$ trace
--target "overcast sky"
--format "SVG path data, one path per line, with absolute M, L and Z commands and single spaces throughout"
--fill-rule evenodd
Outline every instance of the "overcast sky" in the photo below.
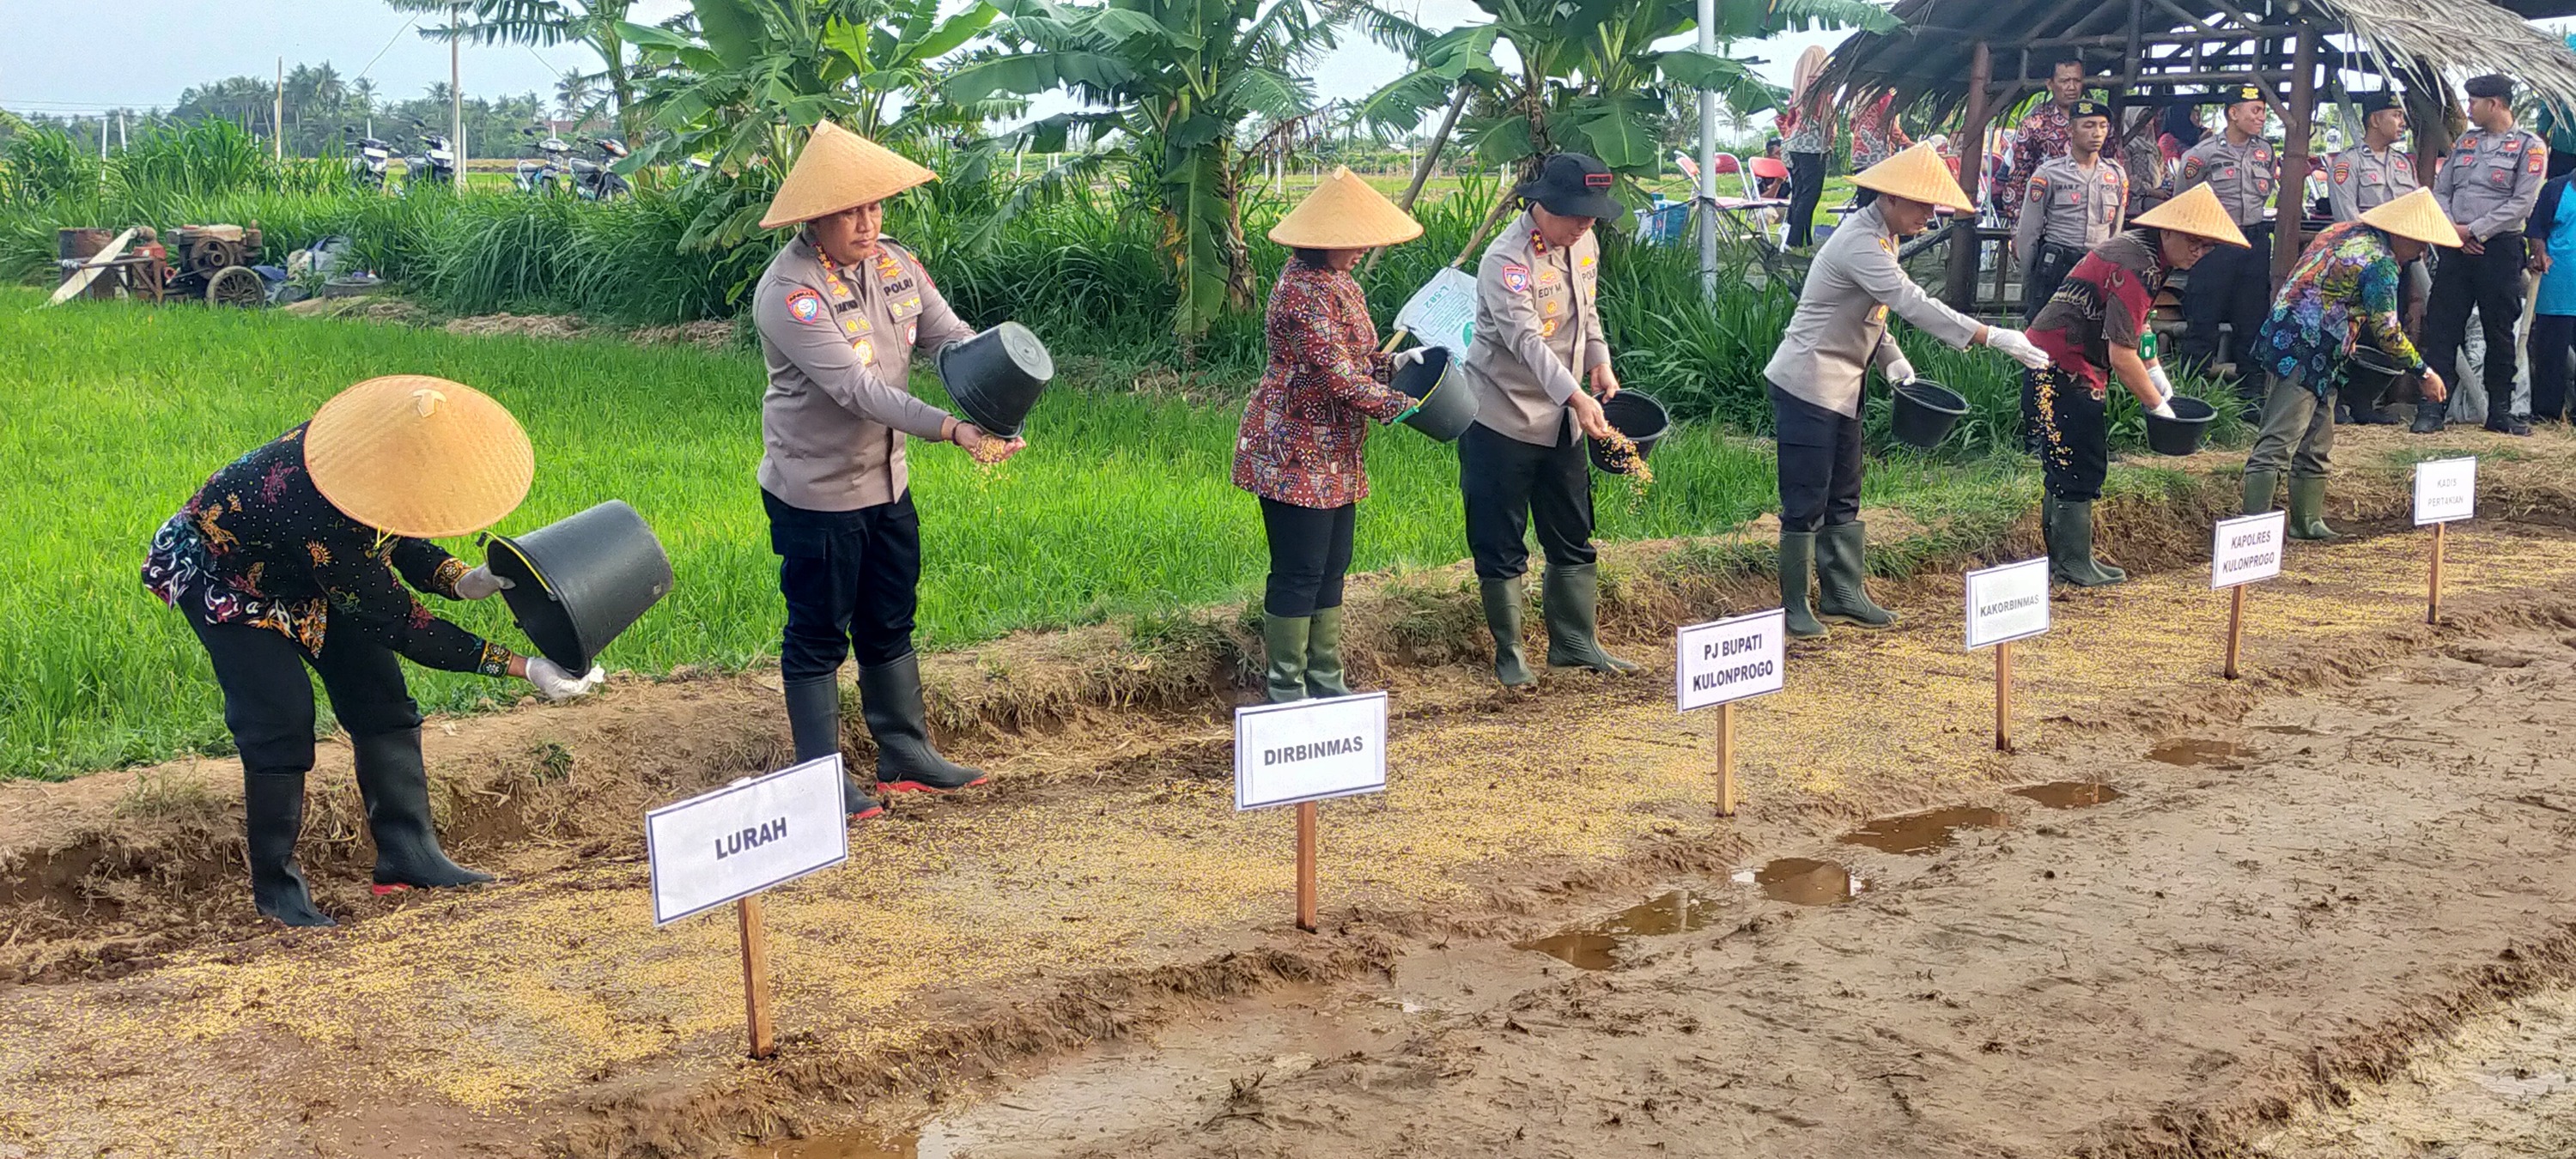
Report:
M 370 76 L 388 98 L 410 98 L 449 75 L 448 48 L 407 28 L 416 17 L 366 0 L 0 0 L 0 109 L 57 114 L 94 114 L 103 109 L 169 107 L 185 86 L 234 75 L 272 76 L 281 55 L 287 66 L 328 61 L 347 79 Z M 503 45 L 463 49 L 464 89 L 468 95 L 537 92 L 550 100 L 556 79 L 566 71 L 592 71 L 596 61 L 581 47 L 533 48 Z M 1354 37 L 1316 68 L 1317 89 L 1325 97 L 1359 96 L 1401 73 L 1400 58 Z M 1838 41 L 1843 33 L 1825 33 L 1737 46 L 1738 55 L 1765 57 L 1764 74 L 1785 84 L 1790 63 L 1806 44 Z M 1478 15 L 1470 0 L 1390 0 L 1432 26 L 1455 25 Z M 686 0 L 638 0 L 636 18 L 647 23 L 683 10 Z

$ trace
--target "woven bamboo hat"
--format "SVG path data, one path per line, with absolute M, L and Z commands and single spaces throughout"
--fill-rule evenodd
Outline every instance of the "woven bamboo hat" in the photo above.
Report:
M 1414 240 L 1424 232 L 1420 223 L 1344 166 L 1338 168 L 1267 232 L 1270 240 L 1291 247 L 1334 250 L 1375 248 Z
M 430 376 L 402 375 L 370 379 L 348 388 L 322 405 L 304 435 L 304 462 L 316 488 L 336 509 L 368 527 L 406 537 L 431 538 L 460 535 L 490 526 L 513 511 L 525 497 L 533 477 L 533 448 L 517 420 L 500 404 L 470 386 Z
M 1950 171 L 1945 161 L 1928 143 L 1917 143 L 1874 165 L 1853 178 L 1855 185 L 1889 195 L 1972 213 L 1975 207 Z
M 816 123 L 809 139 L 759 224 L 765 229 L 792 225 L 878 201 L 937 178 L 935 173 L 867 139 L 826 121 Z
M 2200 184 L 2131 219 L 2130 225 L 2153 227 L 2187 234 L 2242 248 L 2250 247 L 2249 241 L 2224 208 L 2209 185 Z
M 2360 215 L 2360 221 L 2391 234 L 2438 246 L 2456 248 L 2461 244 L 2458 229 L 2441 207 L 2429 188 L 2419 188 L 2413 192 L 2382 204 Z

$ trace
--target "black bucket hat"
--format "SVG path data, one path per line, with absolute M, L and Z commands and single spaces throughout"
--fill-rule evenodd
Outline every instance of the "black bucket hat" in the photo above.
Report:
M 1593 156 L 1570 152 L 1551 155 L 1544 162 L 1536 179 L 1515 187 L 1515 196 L 1540 204 L 1555 214 L 1603 220 L 1618 217 L 1626 211 L 1610 193 L 1616 179 L 1609 169 Z

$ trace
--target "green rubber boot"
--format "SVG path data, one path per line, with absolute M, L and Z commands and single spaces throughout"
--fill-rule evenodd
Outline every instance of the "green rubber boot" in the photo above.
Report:
M 1828 629 L 1813 616 L 1809 604 L 1809 589 L 1817 536 L 1811 532 L 1791 532 L 1784 530 L 1780 537 L 1778 573 L 1781 599 L 1788 634 L 1793 638 L 1822 638 L 1828 634 Z
M 1316 609 L 1311 619 L 1304 671 L 1305 690 L 1309 696 L 1317 698 L 1350 696 L 1341 655 L 1342 633 L 1344 620 L 1343 607 L 1338 606 Z
M 1306 698 L 1312 620 L 1308 617 L 1281 617 L 1264 613 L 1263 620 L 1263 635 L 1267 665 L 1264 678 L 1270 703 L 1294 702 Z
M 1517 576 L 1508 579 L 1480 581 L 1480 593 L 1484 614 L 1494 643 L 1496 679 L 1507 688 L 1526 688 L 1535 686 L 1536 678 L 1527 665 L 1521 642 L 1521 634 L 1525 602 L 1525 579 Z
M 1548 665 L 1553 668 L 1579 667 L 1612 674 L 1632 673 L 1638 665 L 1603 651 L 1597 639 L 1598 564 L 1548 567 L 1542 580 L 1542 612 L 1549 631 Z
M 1867 628 L 1886 628 L 1895 624 L 1898 616 L 1873 602 L 1865 590 L 1865 524 L 1855 522 L 1824 527 L 1816 534 L 1819 595 L 1816 611 L 1821 620 L 1848 623 Z
M 2310 541 L 2332 540 L 2339 537 L 2323 522 L 2322 515 L 2324 508 L 2327 479 L 2322 476 L 2292 476 L 2289 481 L 2289 501 L 2288 535 L 2294 539 Z
M 2279 480 L 2279 472 L 2269 471 L 2247 470 L 2243 478 L 2241 515 L 2264 514 L 2274 509 L 2273 503 Z
M 2052 575 L 2057 580 L 2081 587 L 2098 587 L 2121 582 L 2128 578 L 2123 570 L 2102 564 L 2093 555 L 2092 501 L 2072 502 L 2048 498 L 2043 501 L 2053 509 L 2050 519 L 2049 553 Z

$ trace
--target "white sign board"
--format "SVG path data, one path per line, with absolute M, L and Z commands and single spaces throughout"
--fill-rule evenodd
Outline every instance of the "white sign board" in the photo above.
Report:
M 1240 708 L 1235 715 L 1236 809 L 1243 810 L 1384 790 L 1386 777 L 1385 742 L 1388 700 L 1384 691 L 1350 696 Z
M 2050 563 L 2045 557 L 1968 572 L 1965 577 L 1966 647 L 1971 650 L 2043 634 L 2049 630 Z
M 2414 494 L 2414 524 L 2418 526 L 2469 519 L 2474 513 L 2477 461 L 2473 456 L 2455 459 L 2419 462 L 2416 466 Z
M 1687 711 L 1779 691 L 1784 686 L 1785 611 L 1778 609 L 1680 628 L 1677 634 L 1676 692 L 1679 711 Z
M 2219 521 L 2215 526 L 2211 583 L 2212 589 L 2224 589 L 2275 577 L 2280 573 L 2286 540 L 2286 510 L 2272 512 Z
M 645 816 L 655 926 L 665 925 L 846 861 L 848 853 L 847 811 L 843 800 L 843 759 L 837 753 L 757 778 L 747 778 L 699 796 L 654 809 Z
M 1446 347 L 1456 357 L 1464 357 L 1472 337 L 1475 316 L 1476 284 L 1474 276 L 1454 268 L 1446 268 L 1439 272 L 1399 311 L 1396 321 L 1398 327 L 1409 332 L 1424 345 Z

